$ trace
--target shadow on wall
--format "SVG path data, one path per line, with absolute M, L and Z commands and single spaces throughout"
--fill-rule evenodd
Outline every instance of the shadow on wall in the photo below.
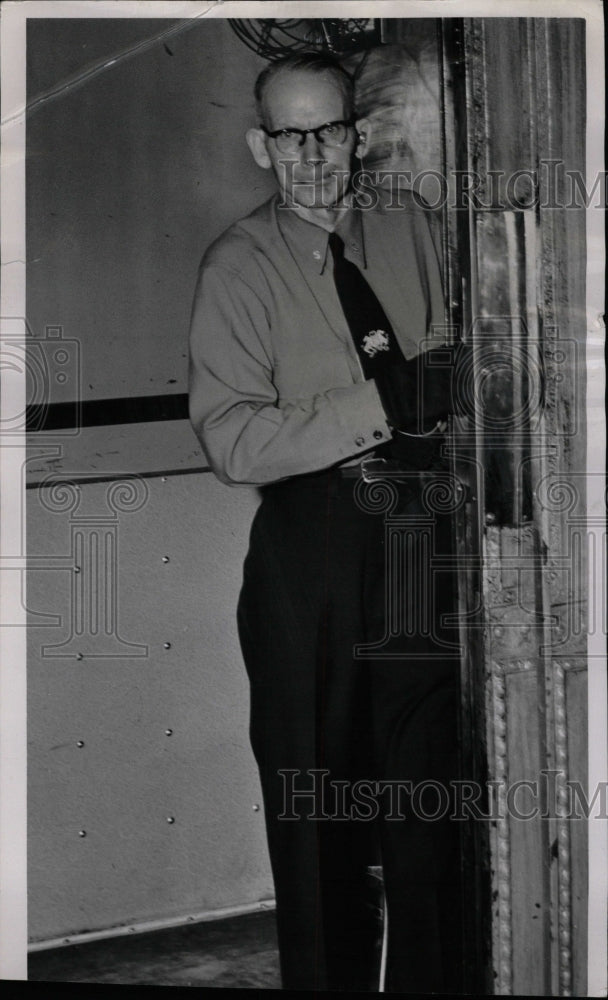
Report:
M 358 115 L 371 119 L 371 146 L 363 161 L 365 170 L 384 171 L 403 175 L 391 182 L 408 187 L 422 173 L 442 170 L 441 142 L 440 71 L 437 41 L 433 22 L 409 42 L 385 46 L 371 50 L 363 62 L 359 59 L 356 88 Z M 351 63 L 347 68 L 356 72 L 356 64 Z M 386 177 L 383 184 L 391 183 Z

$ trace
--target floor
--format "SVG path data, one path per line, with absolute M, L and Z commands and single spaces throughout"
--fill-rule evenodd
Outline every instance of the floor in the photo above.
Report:
M 29 982 L 61 982 L 200 987 L 280 989 L 280 985 L 274 911 L 265 911 L 216 921 L 185 925 L 158 931 L 118 937 L 31 953 L 28 965 Z

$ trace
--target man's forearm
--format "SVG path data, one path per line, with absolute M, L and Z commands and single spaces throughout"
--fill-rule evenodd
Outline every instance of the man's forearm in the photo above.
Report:
M 261 485 L 292 476 L 320 470 L 363 454 L 390 439 L 391 435 L 375 385 L 370 381 L 321 392 L 312 399 L 282 406 L 233 397 L 209 407 L 209 380 L 195 378 L 191 382 L 190 405 L 191 420 L 211 467 L 220 480 L 231 485 Z

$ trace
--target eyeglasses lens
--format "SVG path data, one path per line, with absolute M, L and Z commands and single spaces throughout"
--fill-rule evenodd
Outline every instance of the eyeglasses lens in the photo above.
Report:
M 347 126 L 342 123 L 333 123 L 325 125 L 317 131 L 318 140 L 323 144 L 330 146 L 338 146 L 343 144 L 347 135 Z M 298 131 L 283 130 L 276 138 L 277 147 L 280 152 L 285 153 L 296 153 L 303 144 L 303 137 Z

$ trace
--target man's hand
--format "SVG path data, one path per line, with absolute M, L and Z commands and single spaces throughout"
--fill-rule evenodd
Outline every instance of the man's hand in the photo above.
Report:
M 447 428 L 446 417 L 454 410 L 453 387 L 455 368 L 461 373 L 470 352 L 465 344 L 434 347 L 407 361 L 401 356 L 388 368 L 377 374 L 375 380 L 387 418 L 388 423 L 398 430 L 414 434 L 429 433 L 436 429 L 443 431 Z

